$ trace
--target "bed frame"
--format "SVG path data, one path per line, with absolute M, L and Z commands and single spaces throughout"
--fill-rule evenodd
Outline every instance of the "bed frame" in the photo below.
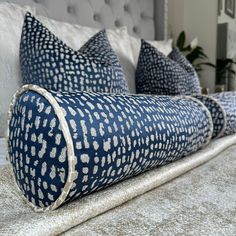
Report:
M 122 26 L 127 26 L 130 34 L 144 39 L 153 40 L 155 39 L 160 40 L 165 39 L 167 35 L 167 18 L 168 0 L 7 0 L 9 1 L 0 0 L 0 2 L 7 2 L 16 3 L 22 5 L 26 5 L 35 6 L 37 9 L 37 14 L 47 16 L 53 19 L 97 28 L 112 28 L 110 29 L 118 28 Z
M 49 17 L 56 20 L 98 28 L 108 28 L 115 29 L 123 26 L 127 26 L 128 30 L 131 35 L 149 40 L 162 40 L 167 38 L 167 18 L 168 0 L 7 0 L 9 1 L 0 0 L 0 2 L 5 2 L 16 3 L 20 5 L 26 5 L 35 6 L 37 10 L 37 14 Z M 6 139 L 0 137 L 0 165 L 5 164 L 6 148 Z
M 159 40 L 167 38 L 167 0 L 10 0 L 7 2 L 17 3 L 22 5 L 29 4 L 37 7 L 37 13 L 54 19 L 93 27 L 104 28 L 116 28 L 125 25 L 128 27 L 129 33 L 135 36 L 151 40 L 155 39 Z M 181 160 L 158 169 L 158 171 L 152 170 L 136 177 L 120 183 L 103 191 L 97 192 L 94 198 L 92 194 L 76 208 L 72 209 L 75 205 L 67 209 L 71 213 L 66 216 L 71 221 L 65 226 L 60 221 L 60 227 L 63 227 L 63 231 L 67 230 L 103 213 L 163 184 L 210 160 L 227 148 L 236 144 L 236 135 L 226 137 L 212 141 L 207 147 Z M 29 221 L 17 227 L 13 224 L 14 230 L 24 232 L 24 229 L 34 231 L 33 226 L 37 227 L 35 219 L 33 225 L 29 216 Z M 2 165 L 6 152 L 5 140 L 0 138 L 0 166 Z M 40 216 L 46 223 L 50 218 Z M 43 226 L 41 233 L 47 230 Z M 66 212 L 59 213 L 65 217 Z M 55 219 L 51 213 L 51 219 Z M 58 226 L 56 231 L 59 232 Z

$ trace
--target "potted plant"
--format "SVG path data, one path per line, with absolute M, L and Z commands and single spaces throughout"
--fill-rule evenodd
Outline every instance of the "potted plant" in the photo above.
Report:
M 225 59 L 217 59 L 216 72 L 216 83 L 218 88 L 223 86 L 225 90 L 230 90 L 230 91 L 234 90 L 235 92 L 236 88 L 236 77 L 235 79 L 236 72 L 233 66 L 236 65 L 236 61 L 233 59 L 227 58 Z
M 189 45 L 185 45 L 186 39 L 186 35 L 184 31 L 183 31 L 179 34 L 176 45 L 178 47 L 180 51 L 184 52 L 186 57 L 193 66 L 198 74 L 203 70 L 203 66 L 209 66 L 215 68 L 215 65 L 209 62 L 208 59 L 207 55 L 204 53 L 204 49 L 202 47 L 198 46 L 198 42 L 197 38 L 192 41 Z

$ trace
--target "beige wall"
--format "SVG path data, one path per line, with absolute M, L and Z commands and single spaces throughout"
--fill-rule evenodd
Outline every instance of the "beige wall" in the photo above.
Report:
M 187 38 L 187 42 L 190 42 L 193 38 L 197 37 L 199 41 L 199 45 L 205 49 L 205 53 L 208 55 L 210 62 L 215 63 L 216 61 L 216 49 L 217 21 L 217 0 L 169 0 L 168 2 L 169 6 L 168 13 L 169 35 L 176 40 L 179 33 L 183 30 L 186 32 Z M 207 67 L 202 73 L 200 77 L 201 86 L 210 88 L 211 92 L 214 92 L 215 84 L 215 70 L 211 68 Z
M 222 0 L 223 6 L 221 11 L 221 15 L 218 18 L 218 23 L 228 23 L 229 25 L 229 29 L 236 31 L 236 18 L 234 19 L 231 17 L 225 14 L 225 1 Z
M 221 1 L 223 2 L 223 7 L 221 11 L 221 15 L 218 18 L 218 23 L 228 23 L 228 34 L 229 35 L 225 36 L 227 41 L 227 54 L 226 54 L 228 58 L 236 58 L 236 43 L 235 45 L 236 39 L 236 18 L 234 18 L 234 19 L 226 14 L 225 13 L 225 5 L 224 7 L 225 1 Z M 224 36 L 221 35 L 222 39 Z

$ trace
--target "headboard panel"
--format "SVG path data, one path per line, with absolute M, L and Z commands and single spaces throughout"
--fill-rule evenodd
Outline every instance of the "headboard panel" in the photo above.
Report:
M 152 40 L 155 39 L 164 39 L 166 34 L 167 24 L 167 0 L 10 0 L 6 1 L 23 5 L 32 5 L 37 7 L 37 13 L 54 19 L 87 26 L 99 28 L 114 28 L 123 26 L 127 26 L 130 34 L 139 37 Z

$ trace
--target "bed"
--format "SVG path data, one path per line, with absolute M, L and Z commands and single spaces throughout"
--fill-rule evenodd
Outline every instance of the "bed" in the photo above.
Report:
M 6 217 L 1 221 L 0 233 L 8 235 L 12 234 L 25 235 L 56 235 L 64 232 L 68 235 L 84 234 L 99 235 L 120 235 L 133 234 L 135 226 L 133 224 L 125 231 L 117 232 L 112 225 L 103 230 L 101 226 L 99 232 L 85 230 L 89 226 L 92 218 L 96 219 L 97 216 L 106 212 L 117 214 L 114 208 L 126 203 L 127 211 L 134 200 L 131 199 L 139 196 L 153 198 L 153 194 L 140 196 L 146 193 L 171 180 L 179 176 L 212 159 L 229 147 L 236 144 L 236 135 L 230 135 L 230 136 L 212 141 L 210 145 L 191 155 L 181 160 L 166 166 L 152 170 L 136 177 L 115 185 L 102 191 L 89 196 L 74 202 L 68 206 L 64 206 L 57 211 L 43 215 L 33 212 L 19 197 L 14 191 L 14 186 L 12 177 L 8 170 L 5 159 L 6 153 L 6 140 L 4 137 L 0 139 L 0 153 L 1 183 L 0 194 L 1 198 L 0 209 Z M 167 20 L 168 0 L 73 0 L 64 0 L 57 1 L 53 0 L 15 1 L 8 1 L 11 2 L 36 6 L 39 14 L 58 20 L 92 27 L 103 28 L 118 28 L 125 25 L 131 35 L 149 40 L 162 40 L 167 38 L 168 29 Z M 151 226 L 139 234 L 148 234 L 155 235 L 157 231 L 149 231 L 152 226 Z M 230 150 L 230 156 L 234 159 L 235 147 Z M 234 197 L 236 194 L 234 190 L 235 184 L 232 184 L 231 189 Z M 216 163 L 208 166 L 208 168 L 218 168 Z M 216 159 L 220 160 L 227 154 L 223 154 Z M 191 232 L 186 227 L 182 233 Z M 160 218 L 164 217 L 165 210 L 159 216 Z M 228 176 L 232 179 L 232 169 Z M 161 219 L 158 223 L 153 221 L 153 224 L 161 224 Z M 231 233 L 236 230 L 233 225 Z M 4 93 L 9 93 L 9 90 L 3 90 Z M 138 202 L 135 208 L 139 208 Z M 198 230 L 205 230 L 203 227 Z M 202 174 L 200 170 L 198 176 Z M 91 224 L 94 228 L 96 225 Z M 224 205 L 224 201 L 220 204 Z
M 131 35 L 149 40 L 162 40 L 167 38 L 167 1 L 161 0 L 155 1 L 151 0 L 145 1 L 117 1 L 109 0 L 105 1 L 101 0 L 97 1 L 98 0 L 70 1 L 65 1 L 61 0 L 57 2 L 56 9 L 54 0 L 42 1 L 38 0 L 32 1 L 19 1 L 15 0 L 11 1 L 7 1 L 1 0 L 0 2 L 8 2 L 23 5 L 35 6 L 37 9 L 37 14 L 49 17 L 56 20 L 98 28 L 109 28 L 113 29 L 122 27 L 123 26 L 127 26 L 128 30 Z M 0 143 L 1 147 L 0 156 L 0 163 L 5 163 L 6 149 L 6 141 L 4 137 L 6 134 L 6 129 L 7 119 L 7 115 L 5 111 L 5 114 L 1 114 L 0 129 Z M 2 95 L 6 100 L 1 99 L 0 104 L 4 109 L 6 111 L 9 104 L 11 95 L 20 87 L 20 80 L 16 86 L 10 86 L 11 82 L 8 84 L 0 82 Z

